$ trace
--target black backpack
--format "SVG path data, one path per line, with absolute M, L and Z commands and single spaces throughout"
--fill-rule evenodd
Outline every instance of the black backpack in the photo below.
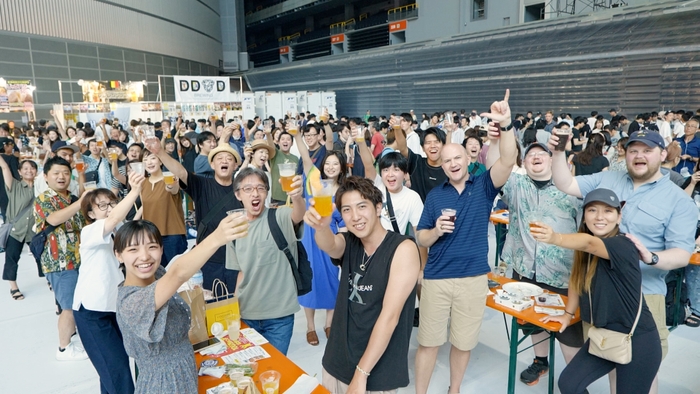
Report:
M 301 242 L 297 240 L 297 257 L 293 256 L 288 246 L 286 239 L 283 234 L 276 219 L 276 209 L 268 209 L 268 222 L 272 237 L 280 250 L 283 251 L 288 260 L 296 283 L 297 293 L 300 296 L 309 293 L 312 289 L 312 282 L 313 274 L 306 250 Z

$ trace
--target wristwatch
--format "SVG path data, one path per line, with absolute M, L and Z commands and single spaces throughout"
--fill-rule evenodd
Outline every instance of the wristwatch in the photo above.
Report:
M 657 254 L 652 252 L 651 255 L 652 256 L 651 261 L 647 264 L 650 265 L 655 265 L 659 262 L 659 258 Z
M 504 132 L 507 131 L 511 130 L 513 128 L 513 124 L 512 123 L 506 127 L 500 127 L 500 130 Z

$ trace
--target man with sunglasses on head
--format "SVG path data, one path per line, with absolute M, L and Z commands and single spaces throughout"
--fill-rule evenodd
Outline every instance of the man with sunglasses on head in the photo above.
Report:
M 668 353 L 668 332 L 666 324 L 665 297 L 667 290 L 665 279 L 668 271 L 687 266 L 694 247 L 694 229 L 697 223 L 697 216 L 688 212 L 696 212 L 697 208 L 690 197 L 672 183 L 668 175 L 660 172 L 661 164 L 667 155 L 664 138 L 657 132 L 645 128 L 631 134 L 625 147 L 627 171 L 606 171 L 590 175 L 573 177 L 568 168 L 564 152 L 553 151 L 552 179 L 557 188 L 565 193 L 582 199 L 594 189 L 603 188 L 613 190 L 624 204 L 620 230 L 633 240 L 639 251 L 642 276 L 642 285 L 645 301 L 655 320 L 661 340 L 663 358 Z M 557 145 L 558 137 L 553 133 L 548 145 L 551 151 Z M 652 386 L 651 393 L 658 393 L 658 375 Z M 615 375 L 613 371 L 610 375 L 611 387 L 615 386 Z

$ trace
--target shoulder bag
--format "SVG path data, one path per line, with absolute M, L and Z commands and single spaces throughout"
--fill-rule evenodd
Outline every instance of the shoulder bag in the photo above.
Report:
M 14 226 L 17 221 L 25 215 L 33 205 L 33 199 L 29 205 L 22 209 L 15 217 L 12 221 L 5 223 L 0 226 L 0 248 L 5 249 L 7 244 L 7 241 Z
M 591 326 L 588 333 L 589 339 L 589 353 L 600 358 L 619 364 L 629 364 L 632 359 L 632 337 L 640 317 L 642 309 L 643 297 L 642 291 L 640 289 L 640 299 L 638 312 L 633 325 L 629 334 L 622 333 L 594 326 L 592 311 L 593 307 L 589 290 L 589 299 L 591 314 Z
M 387 189 L 385 186 L 387 206 L 389 215 L 390 222 L 391 221 L 394 232 L 401 234 L 395 215 L 392 202 L 388 188 Z

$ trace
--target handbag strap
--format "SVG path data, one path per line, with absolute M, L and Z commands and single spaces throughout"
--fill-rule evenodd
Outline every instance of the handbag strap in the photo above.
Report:
M 33 199 L 29 204 L 20 211 L 9 223 L 10 225 L 14 225 L 21 217 L 25 217 L 24 216 L 34 204 L 33 203 Z
M 203 218 L 199 224 L 202 225 L 202 224 L 206 226 L 221 209 L 222 207 L 230 200 L 226 198 L 223 198 L 209 210 L 204 218 Z
M 635 320 L 628 336 L 632 337 L 638 323 L 641 314 L 643 302 L 643 291 L 640 286 L 640 297 L 638 311 Z M 588 292 L 589 302 L 589 309 L 591 317 L 591 325 L 594 326 L 593 316 L 592 312 L 593 308 L 591 297 L 591 293 L 590 288 Z M 590 256 L 589 254 L 588 265 L 588 269 L 590 269 Z
M 284 253 L 289 262 L 292 273 L 294 277 L 297 289 L 301 289 L 301 280 L 295 266 L 295 259 L 290 250 L 276 218 L 276 209 L 268 209 L 267 216 L 269 228 L 272 236 L 279 250 Z
M 387 189 L 385 185 L 387 206 L 389 214 L 389 218 L 391 222 L 393 228 L 395 233 L 401 234 L 395 215 L 392 202 L 388 188 Z

